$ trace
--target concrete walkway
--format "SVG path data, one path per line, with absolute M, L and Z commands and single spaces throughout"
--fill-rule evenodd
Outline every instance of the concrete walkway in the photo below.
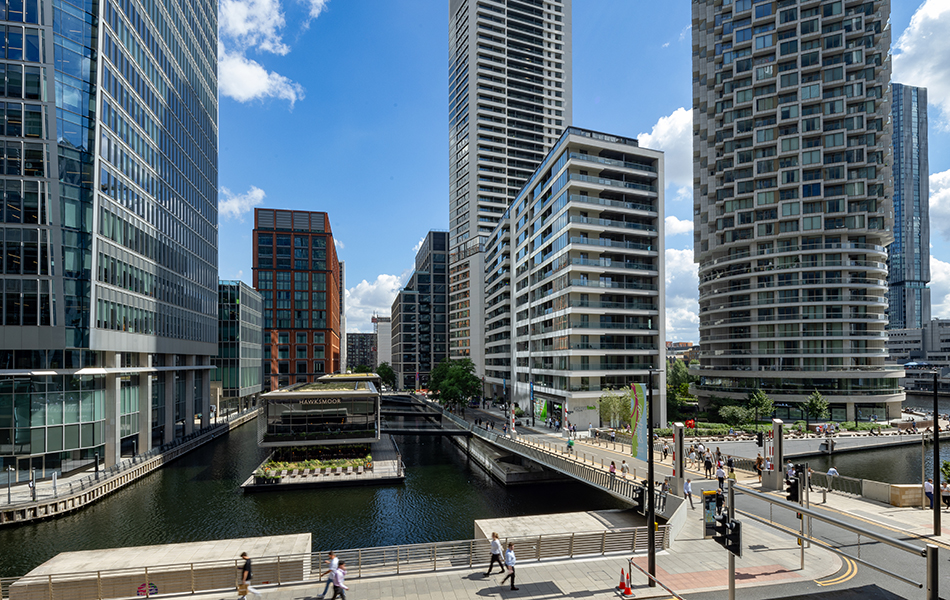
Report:
M 529 598 L 575 597 L 616 598 L 621 569 L 628 571 L 628 556 L 614 556 L 538 562 L 520 561 L 517 567 L 517 592 L 500 583 L 503 575 L 497 573 L 487 578 L 483 577 L 486 563 L 477 568 L 348 580 L 348 598 L 436 599 Z M 777 534 L 774 530 L 751 522 L 743 525 L 745 546 L 742 558 L 736 560 L 738 588 L 816 579 L 832 575 L 840 570 L 843 563 L 832 553 L 814 547 L 805 553 L 805 568 L 801 569 L 800 549 L 792 538 Z M 657 554 L 657 576 L 663 583 L 681 594 L 728 588 L 727 552 L 711 539 L 703 539 L 701 513 L 698 503 L 681 535 L 670 550 Z M 323 584 L 310 582 L 291 586 L 275 587 L 261 585 L 260 589 L 265 600 L 297 600 L 314 598 L 323 591 Z M 670 597 L 661 587 L 649 588 L 643 575 L 635 570 L 631 578 L 635 598 Z M 236 593 L 199 593 L 191 597 L 201 599 L 234 599 Z M 632 558 L 646 570 L 647 556 L 643 554 Z

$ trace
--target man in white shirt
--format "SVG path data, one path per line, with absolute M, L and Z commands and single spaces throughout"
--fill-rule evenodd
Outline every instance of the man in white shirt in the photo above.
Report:
M 320 598 L 324 598 L 327 592 L 334 581 L 333 574 L 339 567 L 339 560 L 336 556 L 334 551 L 328 553 L 329 558 L 325 561 L 328 565 L 328 570 L 322 573 L 321 576 L 331 575 L 327 578 L 325 587 L 323 592 L 316 597 Z
M 924 491 L 926 496 L 930 502 L 930 509 L 933 510 L 934 492 L 933 479 L 928 479 L 924 484 Z
M 827 473 L 827 475 L 832 477 L 837 476 L 839 476 L 839 472 L 837 470 L 833 465 L 832 467 L 830 467 Z
M 507 552 L 506 550 L 505 557 L 506 565 L 509 572 L 503 579 L 501 582 L 502 586 L 508 578 L 511 577 L 511 585 L 510 589 L 516 592 L 519 588 L 515 587 L 515 569 L 516 559 L 513 547 L 513 543 L 509 542 Z
M 691 493 L 691 479 L 687 479 L 684 486 L 684 497 L 689 500 L 691 509 L 694 509 L 693 499 Z
M 505 569 L 504 564 L 502 561 L 502 555 L 503 549 L 497 532 L 492 532 L 491 549 L 491 556 L 489 568 L 487 572 L 483 575 L 486 577 L 490 576 L 493 567 L 496 562 L 499 564 L 499 567 L 504 573 Z

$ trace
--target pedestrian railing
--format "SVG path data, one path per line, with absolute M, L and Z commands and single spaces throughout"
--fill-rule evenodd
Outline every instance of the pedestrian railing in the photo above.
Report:
M 835 491 L 861 497 L 863 494 L 863 480 L 839 475 L 830 476 L 825 473 L 814 472 L 810 474 L 810 480 L 813 487 L 819 487 L 831 491 Z
M 77 598 L 102 600 L 235 589 L 238 583 L 243 561 L 239 559 L 183 563 L 145 567 L 30 576 L 0 579 L 0 599 L 51 600 L 65 598 Z M 460 569 L 484 569 L 489 563 L 490 543 L 487 539 L 467 540 L 370 548 L 338 550 L 336 556 L 347 563 L 347 579 L 354 579 Z M 648 532 L 646 526 L 589 532 L 503 538 L 503 546 L 512 541 L 519 563 L 536 561 L 646 552 L 648 548 Z M 322 562 L 325 552 L 254 558 L 254 580 L 256 585 L 286 585 L 317 581 L 325 569 Z M 669 527 L 659 526 L 655 546 L 661 550 L 669 545 Z
M 479 427 L 445 410 L 444 416 L 460 428 L 465 429 L 499 447 L 504 448 L 556 471 L 587 482 L 607 492 L 629 500 L 633 499 L 636 491 L 645 487 L 634 479 L 629 479 L 589 464 L 583 461 L 573 452 L 564 452 L 559 449 L 555 452 L 529 442 L 510 438 L 502 434 Z M 665 514 L 667 495 L 654 487 L 656 514 Z

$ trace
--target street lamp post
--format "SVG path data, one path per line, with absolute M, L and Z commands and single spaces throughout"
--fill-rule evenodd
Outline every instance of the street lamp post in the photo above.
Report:
M 648 557 L 649 587 L 655 587 L 656 565 L 655 499 L 654 488 L 654 449 L 653 444 L 654 436 L 653 401 L 654 397 L 653 388 L 654 374 L 661 371 L 651 367 L 649 371 L 649 382 L 647 414 L 648 443 L 648 478 L 647 501 Z
M 945 368 L 941 370 L 934 370 L 933 375 L 933 449 L 934 453 L 933 466 L 934 495 L 933 508 L 933 526 L 934 536 L 938 536 L 942 533 L 941 522 L 940 502 L 942 498 L 940 491 L 941 476 L 940 463 L 940 449 L 938 401 L 938 380 L 941 375 L 946 376 L 950 370 Z
M 15 468 L 12 466 L 7 466 L 6 470 L 8 474 L 7 476 L 8 498 L 8 504 L 12 504 L 11 491 L 11 482 Z

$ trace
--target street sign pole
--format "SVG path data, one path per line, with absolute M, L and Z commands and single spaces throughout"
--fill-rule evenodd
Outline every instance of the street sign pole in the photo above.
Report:
M 728 578 L 729 592 L 728 596 L 729 600 L 735 600 L 735 556 L 732 552 L 728 552 Z M 728 488 L 728 519 L 729 523 L 733 522 L 735 518 L 735 510 L 734 480 L 728 478 L 727 482 Z

